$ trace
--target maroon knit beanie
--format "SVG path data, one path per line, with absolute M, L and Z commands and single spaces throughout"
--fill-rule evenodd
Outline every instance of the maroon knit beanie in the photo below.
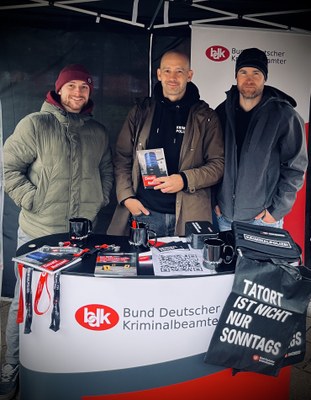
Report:
M 92 91 L 94 86 L 93 85 L 93 80 L 90 74 L 82 65 L 78 64 L 72 64 L 63 68 L 59 74 L 59 75 L 55 83 L 55 87 L 56 93 L 58 93 L 62 86 L 66 83 L 73 80 L 79 80 L 83 81 L 87 83 L 90 89 L 90 94 Z

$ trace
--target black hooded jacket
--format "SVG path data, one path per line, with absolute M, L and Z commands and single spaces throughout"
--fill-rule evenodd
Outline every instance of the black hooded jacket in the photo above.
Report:
M 306 147 L 304 123 L 302 119 L 294 109 L 296 103 L 294 99 L 277 89 L 266 85 L 264 91 L 262 100 L 253 111 L 241 149 L 239 163 L 237 161 L 237 152 L 235 128 L 235 111 L 238 103 L 239 93 L 235 85 L 227 93 L 227 99 L 217 107 L 216 111 L 220 118 L 224 134 L 225 146 L 225 172 L 216 197 L 216 201 L 223 215 L 230 220 L 249 222 L 262 211 L 267 209 L 277 221 L 289 213 L 295 201 L 297 191 L 302 187 L 305 173 L 308 164 Z

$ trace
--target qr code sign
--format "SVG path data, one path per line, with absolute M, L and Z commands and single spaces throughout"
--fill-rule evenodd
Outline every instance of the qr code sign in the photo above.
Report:
M 159 259 L 160 268 L 161 272 L 169 272 L 167 273 L 173 272 L 177 273 L 182 272 L 188 272 L 192 271 L 199 272 L 203 270 L 200 260 L 196 254 L 188 254 L 170 255 L 166 255 L 162 254 Z

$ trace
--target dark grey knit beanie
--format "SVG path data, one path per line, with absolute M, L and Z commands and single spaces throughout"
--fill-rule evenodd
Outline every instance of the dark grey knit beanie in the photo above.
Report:
M 268 72 L 268 60 L 266 54 L 262 51 L 256 48 L 250 48 L 243 50 L 238 57 L 236 61 L 235 76 L 237 76 L 237 73 L 241 68 L 246 67 L 253 67 L 259 69 L 263 74 L 265 78 L 265 80 L 267 80 Z

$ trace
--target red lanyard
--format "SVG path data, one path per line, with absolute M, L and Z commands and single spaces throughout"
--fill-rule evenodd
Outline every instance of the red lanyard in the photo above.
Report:
M 19 299 L 19 303 L 18 308 L 17 317 L 16 321 L 18 324 L 23 322 L 24 316 L 24 303 L 23 298 L 22 283 L 23 265 L 24 264 L 18 263 L 18 271 L 20 283 Z
M 49 273 L 42 272 L 40 275 L 39 281 L 37 287 L 34 304 L 34 312 L 38 315 L 42 315 L 47 312 L 50 307 L 51 301 L 51 295 L 47 285 L 48 277 Z M 48 304 L 45 310 L 41 311 L 39 309 L 39 303 L 44 289 L 45 289 L 48 296 Z
M 34 305 L 34 312 L 38 315 L 42 315 L 47 312 L 50 307 L 51 301 L 51 296 L 47 282 L 49 273 L 41 272 L 36 291 Z M 32 276 L 33 268 L 26 268 L 25 285 L 25 300 L 26 316 L 25 320 L 24 333 L 31 333 L 32 315 Z M 52 320 L 50 328 L 56 332 L 59 328 L 60 319 L 59 306 L 59 294 L 60 286 L 59 275 L 57 272 L 54 277 L 54 294 L 53 305 Z M 20 282 L 19 301 L 16 321 L 18 324 L 24 322 L 24 302 L 22 280 L 24 266 L 22 263 L 18 263 L 18 273 Z M 48 295 L 48 304 L 45 310 L 39 310 L 39 302 L 45 289 Z

